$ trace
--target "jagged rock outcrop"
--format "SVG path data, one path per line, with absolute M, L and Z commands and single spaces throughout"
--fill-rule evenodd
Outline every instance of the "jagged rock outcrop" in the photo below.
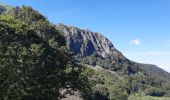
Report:
M 64 35 L 66 38 L 68 45 L 75 55 L 80 54 L 82 54 L 84 56 L 89 56 L 95 53 L 99 54 L 98 55 L 103 57 L 103 58 L 110 54 L 114 54 L 118 53 L 117 51 L 111 42 L 106 38 L 102 35 L 96 32 L 92 32 L 88 30 L 82 30 L 78 28 L 71 26 L 69 27 L 62 24 L 58 24 L 57 26 L 56 24 L 57 29 L 61 31 Z
M 170 79 L 170 74 L 162 69 L 154 65 L 146 64 L 142 64 L 131 61 L 125 57 L 122 53 L 117 50 L 116 49 L 110 41 L 102 35 L 96 32 L 93 32 L 89 30 L 83 30 L 73 26 L 67 26 L 63 24 L 58 24 L 57 26 L 56 24 L 56 29 L 60 31 L 65 36 L 66 40 L 68 46 L 74 54 L 76 59 L 80 62 L 94 66 L 98 65 L 106 69 L 117 72 L 120 72 L 124 74 L 132 74 L 140 72 L 144 73 L 144 74 L 156 76 L 163 77 Z

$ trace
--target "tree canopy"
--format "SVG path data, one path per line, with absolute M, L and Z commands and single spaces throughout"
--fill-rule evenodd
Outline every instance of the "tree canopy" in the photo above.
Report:
M 84 67 L 74 63 L 72 58 L 72 54 L 69 51 L 65 45 L 65 41 L 63 36 L 56 30 L 53 25 L 48 22 L 44 17 L 35 12 L 29 7 L 25 7 L 21 8 L 16 8 L 12 10 L 22 9 L 18 13 L 12 13 L 5 15 L 0 15 L 0 78 L 0 99 L 44 99 L 42 100 L 51 99 L 56 99 L 64 97 L 65 94 L 61 92 L 61 89 L 70 90 L 68 89 L 75 90 L 79 90 L 83 94 L 87 93 L 87 89 L 90 93 L 90 89 L 88 86 L 88 81 L 86 77 L 83 73 Z M 16 14 L 21 15 L 17 19 Z M 26 21 L 27 18 L 32 18 L 28 21 Z M 43 25 L 45 27 L 39 27 Z M 24 18 L 19 18 L 22 16 Z

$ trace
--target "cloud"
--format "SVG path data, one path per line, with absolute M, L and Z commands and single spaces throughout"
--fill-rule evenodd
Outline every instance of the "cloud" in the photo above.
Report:
M 131 46 L 132 45 L 136 45 L 137 46 L 142 44 L 142 42 L 138 39 L 134 39 L 130 41 Z

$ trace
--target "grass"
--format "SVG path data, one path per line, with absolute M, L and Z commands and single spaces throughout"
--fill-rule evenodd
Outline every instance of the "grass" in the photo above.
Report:
M 140 94 L 137 94 L 129 96 L 128 100 L 170 100 L 170 97 L 156 97 L 148 96 L 144 96 Z

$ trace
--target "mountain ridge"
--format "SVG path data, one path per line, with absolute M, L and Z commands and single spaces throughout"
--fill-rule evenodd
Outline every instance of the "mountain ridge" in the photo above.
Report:
M 132 67 L 128 70 L 132 70 L 130 73 L 136 73 L 134 72 L 133 71 L 133 69 L 137 69 L 142 70 L 146 72 L 149 71 L 147 74 L 152 74 L 161 76 L 170 80 L 170 73 L 155 65 L 151 64 L 144 64 L 132 61 L 125 57 L 121 52 L 116 49 L 110 40 L 105 37 L 101 33 L 93 32 L 89 30 L 85 29 L 81 29 L 74 26 L 69 26 L 62 24 L 57 24 L 56 27 L 56 29 L 63 33 L 64 37 L 65 36 L 68 47 L 70 48 L 74 55 L 76 55 L 87 58 L 92 55 L 97 56 L 98 59 L 109 59 L 113 62 L 110 64 L 114 65 L 116 61 L 124 64 L 129 64 L 127 65 Z M 87 63 L 94 66 L 97 65 L 99 65 L 94 62 L 91 64 Z M 112 58 L 110 58 L 110 56 L 115 56 Z M 133 67 L 135 64 L 135 68 L 134 68 Z M 86 61 L 85 64 L 87 64 Z M 119 63 L 118 65 L 120 65 Z M 108 69 L 107 67 L 106 69 Z M 113 69 L 112 71 L 114 71 Z M 115 71 L 117 71 L 116 69 Z
M 85 29 L 85 30 L 80 29 L 73 26 L 70 26 L 68 27 L 63 24 L 59 24 L 55 26 L 59 28 L 59 30 L 62 30 L 63 29 L 64 37 L 65 35 L 67 42 L 68 40 L 68 44 L 71 48 L 72 49 L 72 48 L 75 50 L 72 50 L 75 55 L 76 54 L 80 53 L 84 55 L 82 56 L 87 56 L 91 55 L 94 51 L 98 52 L 103 58 L 108 54 L 113 53 L 113 52 L 115 49 L 115 48 L 109 39 L 105 38 L 102 34 Z M 82 48 L 81 49 L 81 44 L 77 44 L 76 47 L 77 48 L 72 47 L 72 42 L 74 42 L 75 44 L 75 42 L 79 43 L 79 42 L 83 43 L 81 42 L 85 41 L 84 46 L 82 43 L 83 46 L 82 47 L 86 48 L 84 51 L 81 51 Z M 64 28 L 66 28 L 66 27 L 70 29 L 71 32 L 68 32 L 67 28 L 66 31 Z M 72 36 L 76 36 L 74 41 L 70 37 L 74 37 Z M 76 50 L 75 49 L 79 49 L 81 50 L 80 51 Z M 68 36 L 69 34 L 69 37 L 66 37 Z M 79 35 L 76 35 L 77 34 Z M 77 39 L 79 40 L 76 40 Z M 90 49 L 92 50 L 89 50 Z
M 170 78 L 170 73 L 167 72 L 159 67 L 155 65 L 138 63 L 130 60 L 124 56 L 121 52 L 114 47 L 114 46 L 109 40 L 99 33 L 81 29 L 74 26 L 69 26 L 62 24 L 58 24 L 57 26 L 56 24 L 56 29 L 60 31 L 64 36 L 66 38 L 66 42 L 68 47 L 73 53 L 75 61 L 76 62 L 93 70 L 93 71 L 89 70 L 94 74 L 91 74 L 89 78 L 90 80 L 94 85 L 92 86 L 94 97 L 99 99 L 94 99 L 97 100 L 112 100 L 113 97 L 114 99 L 113 100 L 128 100 L 127 97 L 133 94 L 137 93 L 145 95 L 156 96 L 160 97 L 168 95 L 168 90 Z M 103 51 L 106 51 L 102 49 L 109 47 L 107 43 L 111 43 L 110 46 L 111 50 L 106 50 L 110 52 L 104 52 L 105 54 L 103 55 Z M 89 47 L 93 47 L 92 52 L 90 49 L 90 53 L 86 52 L 81 52 L 82 51 L 88 51 Z M 102 43 L 96 44 L 95 39 L 99 39 L 98 41 L 104 42 Z M 93 38 L 89 37 L 91 36 L 95 36 Z M 106 41 L 101 41 L 103 40 L 108 40 Z M 98 45 L 100 46 L 95 46 Z
M 20 21 L 27 24 L 31 27 L 32 31 L 27 31 L 31 33 L 34 32 L 33 36 L 36 35 L 36 38 L 40 39 L 42 42 L 35 42 L 32 48 L 34 49 L 34 45 L 38 45 L 42 43 L 46 43 L 50 48 L 45 49 L 42 47 L 43 50 L 48 50 L 38 60 L 34 60 L 30 56 L 28 62 L 31 60 L 33 63 L 37 63 L 34 61 L 40 61 L 43 57 L 47 69 L 52 67 L 56 68 L 57 67 L 63 69 L 63 67 L 69 67 L 60 72 L 54 72 L 55 76 L 61 75 L 60 80 L 56 81 L 53 77 L 51 81 L 54 81 L 58 84 L 63 81 L 66 85 L 61 83 L 67 88 L 67 83 L 68 83 L 67 79 L 71 79 L 69 83 L 73 81 L 73 86 L 80 87 L 79 89 L 82 93 L 83 97 L 90 98 L 87 100 L 128 100 L 128 96 L 137 93 L 141 93 L 145 95 L 156 96 L 166 96 L 170 92 L 169 79 L 168 81 L 169 73 L 167 73 L 163 70 L 152 65 L 147 65 L 134 62 L 126 58 L 121 52 L 117 50 L 111 42 L 101 34 L 87 30 L 83 30 L 73 26 L 59 25 L 59 26 L 51 24 L 49 22 L 46 18 L 37 11 L 29 7 L 24 6 L 22 7 L 17 7 L 6 13 L 7 14 L 1 14 L 5 21 L 7 15 L 15 21 Z M 22 40 L 21 44 L 24 43 L 31 45 L 29 40 L 33 38 L 27 37 L 29 41 L 19 38 L 14 41 Z M 77 69 L 84 67 L 80 70 L 82 74 L 78 79 L 74 78 L 78 76 L 77 73 Z M 41 76 L 45 74 L 48 70 L 41 69 L 44 71 L 39 75 Z M 71 61 L 67 66 L 65 62 L 69 58 Z M 39 68 L 40 64 L 44 65 L 44 63 L 39 63 L 35 65 Z M 18 32 L 13 32 L 6 29 L 12 34 L 17 34 Z M 54 55 L 58 55 L 59 58 L 55 59 Z M 4 41 L 10 42 L 9 38 Z M 18 28 L 19 23 L 18 25 L 12 25 Z M 72 50 L 72 55 L 68 49 Z M 54 52 L 48 51 L 49 50 L 54 50 Z M 20 63 L 20 59 L 16 61 Z M 74 65 L 70 65 L 70 63 L 74 63 Z M 8 36 L 12 39 L 14 37 Z M 65 46 L 66 42 L 68 47 Z M 62 65 L 59 64 L 60 60 Z M 16 48 L 15 44 L 13 48 Z M 51 48 L 57 48 L 55 49 L 49 49 Z M 63 56 L 66 52 L 66 56 Z M 42 80 L 47 81 L 43 78 Z M 25 31 L 22 27 L 21 29 Z M 21 34 L 24 32 L 19 32 Z M 61 50 L 61 55 L 59 54 Z M 12 58 L 9 56 L 10 60 Z M 83 65 L 77 66 L 79 64 Z M 10 68 L 15 68 L 14 66 Z M 44 78 L 49 78 L 48 76 Z M 51 55 L 52 57 L 47 56 Z M 58 64 L 55 66 L 54 64 Z M 72 71 L 75 70 L 76 72 Z M 66 60 L 65 58 L 67 56 Z M 48 73 L 51 74 L 51 72 Z M 50 90 L 49 89 L 44 90 Z

